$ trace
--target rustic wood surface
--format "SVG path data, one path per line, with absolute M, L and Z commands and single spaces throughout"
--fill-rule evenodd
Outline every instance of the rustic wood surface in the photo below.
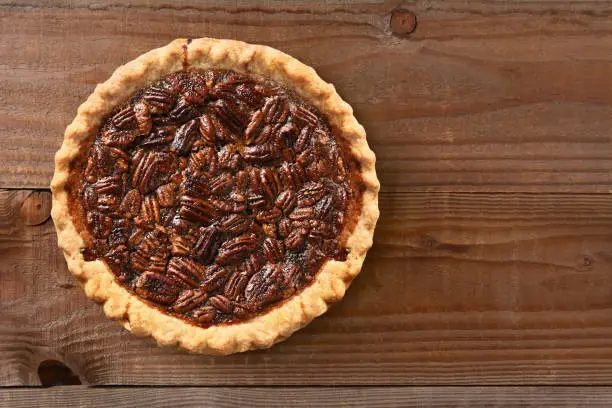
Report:
M 264 385 L 471 384 L 612 384 L 612 19 L 611 2 L 399 1 L 345 4 L 332 2 L 188 3 L 117 2 L 0 0 L 0 143 L 0 161 L 0 288 L 0 385 L 38 385 L 40 362 L 57 359 L 71 368 L 83 384 Z M 66 268 L 49 217 L 49 183 L 53 169 L 53 156 L 79 103 L 120 64 L 179 36 L 233 38 L 276 46 L 315 67 L 353 105 L 378 159 L 377 167 L 382 184 L 380 222 L 365 267 L 342 303 L 282 344 L 269 350 L 224 357 L 194 356 L 156 347 L 104 318 L 100 307 L 88 301 Z M 366 395 L 352 389 L 329 395 L 339 401 Z M 238 393 L 237 402 L 255 399 L 267 390 Z M 405 398 L 426 398 L 427 392 L 405 392 Z M 568 402 L 591 396 L 568 393 Z M 67 397 L 78 398 L 79 391 L 63 390 Z M 9 391 L 1 400 L 26 391 Z M 229 391 L 203 390 L 213 396 Z
M 606 387 L 576 389 L 571 387 L 362 387 L 336 388 L 332 387 L 254 388 L 109 388 L 90 388 L 82 386 L 46 389 L 17 389 L 0 391 L 0 407 L 28 408 L 36 406 L 48 408 L 83 407 L 99 407 L 102 400 L 106 406 L 118 408 L 167 408 L 170 400 L 174 408 L 193 407 L 278 407 L 409 407 L 435 408 L 452 406 L 468 408 L 521 407 L 525 408 L 554 407 L 572 407 L 593 406 L 608 407 L 612 396 L 612 388 Z

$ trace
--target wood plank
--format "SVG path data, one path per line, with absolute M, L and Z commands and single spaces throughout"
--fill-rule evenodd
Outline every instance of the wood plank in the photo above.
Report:
M 84 384 L 261 385 L 486 384 L 609 384 L 612 380 L 612 202 L 607 194 L 553 194 L 381 193 L 381 219 L 363 271 L 340 304 L 287 341 L 268 350 L 223 357 L 196 356 L 156 347 L 148 339 L 137 338 L 103 316 L 100 306 L 90 303 L 67 270 L 50 221 L 28 227 L 22 208 L 30 190 L 1 191 L 0 196 L 0 360 L 0 385 L 38 385 L 37 367 L 43 360 L 59 360 L 71 368 Z
M 175 408 L 198 406 L 225 407 L 248 406 L 275 407 L 310 407 L 314 406 L 337 407 L 409 407 L 416 406 L 425 408 L 442 407 L 504 407 L 509 406 L 532 407 L 547 407 L 608 406 L 612 395 L 612 387 L 585 388 L 571 387 L 363 387 L 338 388 L 334 387 L 277 388 L 90 388 L 83 386 L 71 386 L 46 389 L 15 389 L 0 391 L 0 405 L 15 408 L 41 406 L 52 408 L 99 406 L 101 400 L 107 406 L 137 408 L 167 407 L 170 400 Z
M 384 191 L 610 192 L 612 185 L 612 141 L 610 137 L 612 93 L 612 4 L 608 2 L 532 1 L 506 2 L 476 1 L 467 2 L 409 1 L 402 5 L 416 14 L 419 23 L 412 35 L 395 34 L 389 24 L 391 11 L 397 7 L 397 1 L 350 4 L 337 2 L 245 3 L 179 2 L 157 6 L 145 0 L 132 1 L 128 8 L 116 0 L 90 4 L 84 0 L 39 2 L 10 0 L 0 2 L 0 91 L 4 97 L 0 110 L 0 137 L 5 147 L 0 153 L 5 170 L 0 173 L 1 187 L 47 187 L 53 171 L 52 158 L 61 141 L 63 130 L 75 113 L 78 104 L 119 65 L 178 36 L 234 38 L 276 46 L 315 67 L 326 80 L 333 82 L 366 127 L 371 144 L 378 157 L 378 168 Z

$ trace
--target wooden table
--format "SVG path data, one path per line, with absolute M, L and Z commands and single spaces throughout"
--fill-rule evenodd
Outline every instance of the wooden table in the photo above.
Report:
M 69 367 L 84 385 L 335 386 L 506 384 L 612 384 L 612 3 L 555 1 L 394 1 L 346 4 L 333 2 L 165 3 L 156 6 L 147 0 L 54 1 L 0 0 L 0 188 L 0 385 L 38 385 L 40 362 L 56 359 Z M 378 160 L 381 218 L 364 269 L 341 303 L 285 342 L 269 350 L 224 357 L 194 356 L 154 346 L 150 340 L 137 338 L 104 316 L 100 306 L 88 301 L 65 265 L 49 215 L 53 155 L 80 102 L 120 64 L 177 38 L 204 36 L 238 39 L 275 46 L 314 67 L 354 108 Z M 433 401 L 428 388 L 405 391 L 421 401 Z M 340 401 L 353 401 L 356 393 L 326 389 Z M 444 388 L 447 397 L 470 392 Z M 235 395 L 268 395 L 247 389 Z M 582 394 L 569 390 L 566 398 L 578 400 Z M 225 388 L 204 391 L 218 396 Z M 501 392 L 510 399 L 521 392 Z M 71 391 L 65 395 L 89 395 Z

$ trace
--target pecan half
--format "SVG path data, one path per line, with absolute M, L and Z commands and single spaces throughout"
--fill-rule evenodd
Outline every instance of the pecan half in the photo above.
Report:
M 209 299 L 209 304 L 213 306 L 218 310 L 223 313 L 227 314 L 232 312 L 234 306 L 232 302 L 224 296 L 219 294 L 214 296 Z
M 312 112 L 304 107 L 300 105 L 292 103 L 290 106 L 290 110 L 292 118 L 292 120 L 301 125 L 316 127 L 318 123 L 318 119 L 316 115 Z
M 211 105 L 211 110 L 216 114 L 217 118 L 233 132 L 237 134 L 241 134 L 247 124 L 248 120 L 244 112 L 243 113 L 238 105 L 232 102 L 220 99 Z
M 275 133 L 274 128 L 270 125 L 265 125 L 258 134 L 254 137 L 254 144 L 260 145 L 267 144 L 273 147 L 276 147 L 274 143 L 274 137 Z
M 128 263 L 130 254 L 127 246 L 123 245 L 119 245 L 109 250 L 106 254 L 106 258 L 111 260 L 115 264 L 120 265 L 124 265 Z
M 196 259 L 205 264 L 210 263 L 215 257 L 219 244 L 217 235 L 218 231 L 215 225 L 210 225 L 212 226 L 200 228 L 200 235 L 193 249 L 193 252 Z
M 145 272 L 139 276 L 135 283 L 134 289 L 137 294 L 150 301 L 162 304 L 171 304 L 178 298 L 180 289 L 177 286 L 174 280 L 158 273 L 152 272 Z
M 247 209 L 247 202 L 239 202 L 232 200 L 210 200 L 211 204 L 222 213 L 241 213 Z
M 135 251 L 137 252 L 133 252 L 130 258 L 130 265 L 133 270 L 144 272 L 148 267 L 149 261 L 145 254 L 144 254 L 139 251 Z
M 97 194 L 104 194 L 108 193 L 112 194 L 120 192 L 122 190 L 122 186 L 121 179 L 119 175 L 113 175 L 115 176 L 104 177 L 95 182 L 92 186 L 95 190 Z
M 325 219 L 330 216 L 333 208 L 333 199 L 331 195 L 327 195 L 319 201 L 319 202 L 315 207 L 315 216 L 320 219 Z
M 175 94 L 167 89 L 160 85 L 153 85 L 147 89 L 143 96 L 143 100 L 149 105 L 151 112 L 155 114 L 167 112 L 174 105 L 176 98 Z
M 261 169 L 260 176 L 260 183 L 262 190 L 269 200 L 273 200 L 277 197 L 278 192 L 281 188 L 281 183 L 277 172 L 269 168 Z
M 225 149 L 219 153 L 218 158 L 218 164 L 220 168 L 231 170 L 238 170 L 241 164 L 241 158 L 239 154 Z
M 263 195 L 256 194 L 252 194 L 247 197 L 247 204 L 249 208 L 254 209 L 258 209 L 263 208 L 265 207 L 267 203 Z
M 286 247 L 291 250 L 296 251 L 300 249 L 304 245 L 306 236 L 309 232 L 303 228 L 295 228 L 284 241 Z
M 158 187 L 155 192 L 158 202 L 159 206 L 164 207 L 171 207 L 174 205 L 175 201 L 176 188 L 176 184 L 172 183 L 168 183 Z
M 305 176 L 305 172 L 303 169 L 313 162 L 314 159 L 313 150 L 314 149 L 310 148 L 305 150 L 298 154 L 297 155 L 295 159 L 295 163 L 299 165 L 302 169 L 302 172 Z
M 233 180 L 229 173 L 224 173 L 210 180 L 209 185 L 210 192 L 213 194 L 222 194 L 226 192 L 231 188 L 233 184 Z
M 266 123 L 283 123 L 287 120 L 289 112 L 289 108 L 287 98 L 280 96 L 275 96 L 266 100 L 262 110 Z
M 284 256 L 285 250 L 283 242 L 272 238 L 266 238 L 264 241 L 262 246 L 264 255 L 269 261 L 274 263 L 282 260 Z
M 211 291 L 215 290 L 224 285 L 227 280 L 230 276 L 231 272 L 229 269 L 221 267 L 217 265 L 212 265 L 206 268 L 206 280 L 201 284 L 201 288 L 206 291 Z
M 203 104 L 208 98 L 209 94 L 208 89 L 202 81 L 197 81 L 196 79 L 195 83 L 200 86 L 195 86 L 185 91 L 183 96 L 186 102 L 190 104 L 195 106 L 199 106 Z
M 88 212 L 87 215 L 87 223 L 92 227 L 93 234 L 96 238 L 105 239 L 110 235 L 112 226 L 112 219 L 108 216 L 104 214 L 97 212 Z
M 168 173 L 174 163 L 174 159 L 172 155 L 165 153 L 151 152 L 141 155 L 133 175 L 132 182 L 132 186 L 138 188 L 143 195 L 155 190 L 158 186 L 165 183 L 168 176 Z
M 147 258 L 151 258 L 154 254 L 159 255 L 163 252 L 168 239 L 167 235 L 163 227 L 158 225 L 151 232 L 147 233 L 138 246 L 137 251 L 144 255 Z
M 245 78 L 233 72 L 228 72 L 223 80 L 214 85 L 212 92 L 215 96 L 220 98 L 228 96 L 230 97 L 234 95 L 236 88 L 240 85 L 246 82 Z
M 198 115 L 199 113 L 193 103 L 191 103 L 189 99 L 184 96 L 179 98 L 174 108 L 170 111 L 169 116 L 176 121 L 183 122 L 192 119 Z
M 171 146 L 171 150 L 182 156 L 186 155 L 190 152 L 191 148 L 196 140 L 200 135 L 197 122 L 195 120 L 191 120 L 179 128 L 176 133 L 173 141 Z
M 263 103 L 263 95 L 251 86 L 243 85 L 238 85 L 234 91 L 234 95 L 241 101 L 250 107 L 255 109 L 260 107 Z
M 289 216 L 290 219 L 299 221 L 300 220 L 308 220 L 312 218 L 314 214 L 313 208 L 311 207 L 303 207 L 301 208 L 296 208 Z
M 298 189 L 306 178 L 305 173 L 302 167 L 297 163 L 290 163 L 284 162 L 279 171 L 279 175 L 283 185 L 287 188 L 294 189 Z
M 137 125 L 138 133 L 140 135 L 148 134 L 151 130 L 152 126 L 152 120 L 150 114 L 150 110 L 147 104 L 140 102 L 135 104 L 133 109 Z
M 308 207 L 313 205 L 324 196 L 326 192 L 324 185 L 318 182 L 311 182 L 306 184 L 303 188 L 298 191 L 298 207 Z
M 270 223 L 264 223 L 263 225 L 262 223 L 262 228 L 265 235 L 271 238 L 276 238 L 277 236 L 277 228 L 276 224 Z
M 198 287 L 205 274 L 205 268 L 198 263 L 188 258 L 182 257 L 173 257 L 169 260 L 167 271 L 168 275 L 174 278 L 178 281 L 184 282 L 187 286 Z
M 249 279 L 247 275 L 239 273 L 235 273 L 227 282 L 224 289 L 224 293 L 227 298 L 236 300 L 242 295 L 245 289 Z
M 181 256 L 188 255 L 195 242 L 194 238 L 190 236 L 176 236 L 172 241 L 171 253 L 176 256 Z
M 113 117 L 111 121 L 117 128 L 122 129 L 127 129 L 136 126 L 136 119 L 131 105 L 127 105 L 127 106 L 117 112 Z
M 261 132 L 261 128 L 263 123 L 264 117 L 263 113 L 260 111 L 256 111 L 251 117 L 250 121 L 246 128 L 245 133 L 245 143 L 248 145 L 252 144 L 255 139 L 259 134 Z
M 140 204 L 142 201 L 142 197 L 138 190 L 134 189 L 127 192 L 127 194 L 123 197 L 123 201 L 121 201 L 120 209 L 123 214 L 128 218 L 133 218 L 138 215 L 140 208 Z
M 285 146 L 292 146 L 294 143 L 296 137 L 297 129 L 294 125 L 289 123 L 282 126 L 278 128 L 277 133 L 277 140 L 278 140 L 285 144 Z
M 183 291 L 172 306 L 172 310 L 178 313 L 186 313 L 193 309 L 203 302 L 207 299 L 207 294 L 203 291 L 197 289 L 193 290 L 192 289 Z
M 124 148 L 135 140 L 138 135 L 138 132 L 134 130 L 125 130 L 109 129 L 105 129 L 102 133 L 101 141 L 108 146 L 119 148 Z
M 235 179 L 235 181 L 236 189 L 240 192 L 244 193 L 247 189 L 249 185 L 249 174 L 247 171 L 241 170 L 236 174 Z
M 300 268 L 294 264 L 290 264 L 283 268 L 284 283 L 288 286 L 294 291 L 296 290 L 296 285 L 300 278 L 299 273 L 300 275 Z
M 207 324 L 212 323 L 216 316 L 217 311 L 214 307 L 210 306 L 205 306 L 195 310 L 192 314 L 193 318 L 200 324 Z
M 213 122 L 208 114 L 203 114 L 199 119 L 199 127 L 200 133 L 202 137 L 206 144 L 211 145 L 211 146 L 215 144 L 216 135 L 214 123 Z
M 216 218 L 218 211 L 210 202 L 195 197 L 187 196 L 182 196 L 180 200 L 181 207 L 178 213 L 181 218 L 194 221 L 210 222 Z
M 172 141 L 175 137 L 176 131 L 176 127 L 171 125 L 170 126 L 156 127 L 148 136 L 144 138 L 140 144 L 143 146 L 148 146 L 165 145 Z
M 97 203 L 97 208 L 101 213 L 105 213 L 111 215 L 115 214 L 119 208 L 119 202 L 117 197 L 113 195 L 104 194 L 98 196 Z
M 255 216 L 256 220 L 262 223 L 275 223 L 282 215 L 281 210 L 275 207 L 267 210 L 261 210 L 256 212 Z
M 315 228 L 310 229 L 309 234 L 309 238 L 316 239 L 328 239 L 333 237 L 334 235 L 332 228 L 328 225 L 327 224 L 323 224 Z
M 289 213 L 293 209 L 297 203 L 297 198 L 296 194 L 294 190 L 288 189 L 290 190 L 285 190 L 278 195 L 275 201 L 275 205 L 285 214 Z
M 264 266 L 265 262 L 264 258 L 259 254 L 253 253 L 246 259 L 244 264 L 247 275 L 251 276 L 259 271 Z
M 160 223 L 160 208 L 159 203 L 155 195 L 150 194 L 145 196 L 142 202 L 142 208 L 141 213 L 142 217 L 146 222 L 151 223 Z
M 275 145 L 270 143 L 259 145 L 248 146 L 243 149 L 243 157 L 247 162 L 255 164 L 259 164 L 268 162 L 276 159 L 279 153 L 278 149 Z
M 251 220 L 243 215 L 239 214 L 231 214 L 222 219 L 220 225 L 221 229 L 232 234 L 239 234 L 249 229 L 251 225 Z
M 210 115 L 210 119 L 213 125 L 215 134 L 215 140 L 224 143 L 229 143 L 238 141 L 238 138 L 223 125 L 220 121 L 215 115 Z
M 218 165 L 217 154 L 213 148 L 208 147 L 191 154 L 190 159 L 190 167 L 196 170 L 202 170 L 210 177 L 217 173 Z
M 183 184 L 183 196 L 198 197 L 207 197 L 210 193 L 208 183 L 206 179 L 200 171 L 186 171 L 186 178 Z
M 248 174 L 249 184 L 249 188 L 252 193 L 258 194 L 262 192 L 261 188 L 260 179 L 260 171 L 257 167 L 253 167 L 249 169 Z
M 279 236 L 283 238 L 287 237 L 290 233 L 292 229 L 291 221 L 286 218 L 284 218 L 279 221 L 277 229 L 278 233 Z
M 303 128 L 302 128 L 294 145 L 295 150 L 299 152 L 303 152 L 310 144 L 311 138 L 312 140 L 311 132 L 309 127 L 305 127 Z
M 255 301 L 262 304 L 266 304 L 274 301 L 280 299 L 281 295 L 279 288 L 280 282 L 282 282 L 282 270 L 276 265 L 267 265 L 260 271 L 251 277 L 245 290 L 245 296 L 248 301 Z
M 140 244 L 143 240 L 145 237 L 146 233 L 144 230 L 136 228 L 137 229 L 134 229 L 131 235 L 128 240 L 128 243 L 129 247 L 133 249 L 140 245 Z
M 218 255 L 216 259 L 217 263 L 224 265 L 239 261 L 245 257 L 249 253 L 255 249 L 256 245 L 256 236 L 252 233 L 246 233 L 223 243 L 219 249 Z
M 167 264 L 168 262 L 166 257 L 164 253 L 160 255 L 154 255 L 150 258 L 147 270 L 154 272 L 163 273 L 166 271 Z

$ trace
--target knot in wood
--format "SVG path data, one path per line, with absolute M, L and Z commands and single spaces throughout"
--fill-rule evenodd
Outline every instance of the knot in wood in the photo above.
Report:
M 414 32 L 417 26 L 417 19 L 416 15 L 412 12 L 408 10 L 402 9 L 397 9 L 392 11 L 390 21 L 390 26 L 391 30 L 394 35 L 408 35 Z
M 29 195 L 28 195 L 22 204 L 20 211 L 20 214 L 26 225 L 31 226 L 39 225 L 45 222 L 50 216 L 52 199 L 51 198 L 51 193 L 47 191 L 34 191 Z

